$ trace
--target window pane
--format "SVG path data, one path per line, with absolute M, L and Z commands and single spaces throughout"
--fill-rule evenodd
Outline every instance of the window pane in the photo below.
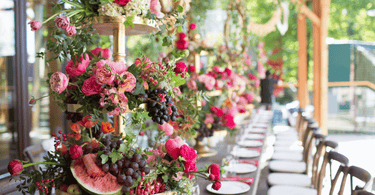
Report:
M 15 126 L 15 111 L 16 105 L 14 101 L 15 87 L 14 68 L 15 46 L 15 22 L 14 5 L 13 0 L 1 0 L 0 3 L 0 155 L 0 172 L 6 169 L 8 162 L 14 158 L 18 158 L 17 145 L 17 134 Z

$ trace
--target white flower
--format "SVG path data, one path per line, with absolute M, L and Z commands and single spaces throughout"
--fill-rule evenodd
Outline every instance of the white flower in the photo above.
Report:
M 122 15 L 122 7 L 119 5 L 115 3 L 111 2 L 101 6 L 98 11 L 100 16 L 118 16 Z

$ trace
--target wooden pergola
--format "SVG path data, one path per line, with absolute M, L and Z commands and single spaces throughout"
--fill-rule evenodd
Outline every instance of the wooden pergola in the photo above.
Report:
M 300 12 L 298 15 L 298 19 L 297 23 L 298 27 L 298 35 L 299 49 L 298 54 L 299 58 L 298 73 L 298 98 L 300 102 L 300 107 L 304 108 L 308 103 L 308 86 L 307 81 L 308 75 L 307 64 L 308 66 L 307 55 L 307 40 L 306 17 L 310 19 L 313 23 L 313 51 L 314 73 L 314 83 L 313 87 L 314 93 L 313 104 L 315 109 L 314 113 L 314 117 L 319 124 L 323 134 L 328 134 L 327 123 L 328 101 L 328 47 L 326 43 L 326 39 L 328 36 L 328 20 L 331 0 L 312 0 L 313 10 L 312 12 L 306 5 L 304 1 L 298 0 L 291 0 L 292 2 L 296 2 L 300 4 Z

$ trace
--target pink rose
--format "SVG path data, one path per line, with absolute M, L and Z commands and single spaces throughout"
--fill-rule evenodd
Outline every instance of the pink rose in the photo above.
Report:
M 173 129 L 172 125 L 171 125 L 168 123 L 165 122 L 161 125 L 158 124 L 158 129 L 164 131 L 167 136 L 169 136 L 173 134 Z
M 34 31 L 38 30 L 42 27 L 42 23 L 38 21 L 37 21 L 33 20 L 35 21 L 31 21 L 27 24 L 30 24 L 30 26 L 33 32 Z
M 112 53 L 108 48 L 104 48 L 104 49 L 97 47 L 99 48 L 95 48 L 95 49 L 90 51 L 93 55 L 99 57 L 99 53 L 100 53 L 100 57 L 106 59 L 110 59 L 112 57 Z
M 20 174 L 23 170 L 23 165 L 21 161 L 17 159 L 15 160 L 14 160 L 9 163 L 7 169 L 8 167 L 8 172 L 9 172 L 11 176 L 15 176 Z
M 164 15 L 161 11 L 161 5 L 159 1 L 160 0 L 151 0 L 150 5 L 150 12 L 154 14 L 159 18 L 165 17 L 164 16 Z
M 207 172 L 215 176 L 214 180 L 220 180 L 220 166 L 218 164 L 214 163 L 209 166 L 207 171 L 209 171 Z
M 245 95 L 245 96 L 248 101 L 248 102 L 252 103 L 254 98 L 254 94 L 253 93 L 249 93 Z
M 80 158 L 83 154 L 83 150 L 82 147 L 75 144 L 73 145 L 69 148 L 69 154 L 72 159 L 76 159 Z
M 189 26 L 190 31 L 191 30 L 195 30 L 197 26 L 195 23 L 191 23 Z
M 127 92 L 132 91 L 135 87 L 136 83 L 136 79 L 132 73 L 128 72 L 124 72 L 123 74 L 123 78 L 124 76 L 125 78 L 121 83 L 119 87 L 125 91 Z
M 80 57 L 76 57 L 76 63 L 72 63 L 74 62 L 71 60 L 67 63 L 66 70 L 66 72 L 69 76 L 74 77 L 79 76 L 85 72 L 87 67 L 88 67 L 90 61 L 89 60 L 89 55 L 87 54 L 85 54 L 85 58 L 84 59 L 82 54 Z
M 96 78 L 94 75 L 92 76 L 84 81 L 84 82 L 81 89 L 83 93 L 87 96 L 96 95 L 96 94 L 100 94 L 102 90 L 101 85 L 97 83 Z
M 176 64 L 176 68 L 174 70 L 175 73 L 180 74 L 178 73 L 183 73 L 187 71 L 187 65 L 183 62 L 177 62 Z
M 110 84 L 112 84 L 115 78 L 115 74 L 113 73 L 112 72 L 111 67 L 103 66 L 101 66 L 101 67 L 97 69 L 95 74 L 97 83 L 101 85 Z
M 181 95 L 181 92 L 180 88 L 176 87 L 174 87 L 173 90 L 175 91 L 177 95 Z
M 209 75 L 200 75 L 198 78 L 199 82 L 204 83 L 206 88 L 209 90 L 212 90 L 216 82 L 214 77 L 213 77 Z
M 66 31 L 68 35 L 68 36 L 72 36 L 76 34 L 77 33 L 76 28 L 75 26 L 68 26 L 66 29 Z
M 187 87 L 192 90 L 196 90 L 197 89 L 197 85 L 195 81 L 193 80 L 189 80 L 187 84 Z
M 179 137 L 178 136 L 174 138 L 174 141 L 177 145 L 179 147 L 185 144 L 186 144 L 184 140 L 183 140 Z
M 51 89 L 55 92 L 59 94 L 61 93 L 67 88 L 69 79 L 68 79 L 66 75 L 61 72 L 56 72 L 52 74 L 50 80 Z
M 69 22 L 69 17 L 65 17 L 61 16 L 59 17 L 54 20 L 55 22 L 56 27 L 60 28 L 64 30 L 65 30 L 69 27 L 70 21 Z
M 176 160 L 180 155 L 180 147 L 176 141 L 172 139 L 168 139 L 165 145 L 165 149 L 166 148 L 168 154 L 174 159 Z

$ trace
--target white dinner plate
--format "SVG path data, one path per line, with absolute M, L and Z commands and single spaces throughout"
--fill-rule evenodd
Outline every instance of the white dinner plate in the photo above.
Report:
M 244 139 L 263 139 L 266 137 L 264 135 L 260 134 L 246 134 L 245 136 L 244 134 Z
M 241 140 L 243 141 L 239 141 L 238 144 L 238 145 L 246 147 L 259 147 L 263 145 L 263 142 L 254 140 Z
M 242 158 L 251 158 L 260 156 L 260 154 L 258 150 L 251 150 L 244 148 L 239 148 L 237 149 L 232 151 L 231 154 L 231 155 L 236 156 Z
M 250 190 L 250 185 L 244 183 L 232 181 L 221 181 L 221 188 L 218 190 L 217 191 L 212 188 L 212 183 L 210 184 L 206 187 L 207 191 L 208 191 L 215 194 L 222 194 L 226 195 L 233 194 L 239 194 L 244 193 Z
M 257 170 L 257 168 L 256 166 L 252 164 L 240 163 L 234 163 L 227 166 L 223 167 L 224 170 L 229 172 L 233 172 L 238 174 L 242 174 L 249 173 L 253 172 Z

